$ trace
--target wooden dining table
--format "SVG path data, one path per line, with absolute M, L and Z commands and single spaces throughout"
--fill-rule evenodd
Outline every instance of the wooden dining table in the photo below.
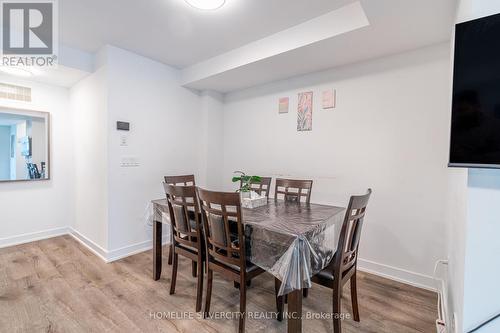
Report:
M 327 205 L 291 202 L 269 199 L 266 206 L 250 209 L 242 208 L 242 214 L 246 237 L 249 244 L 248 258 L 251 262 L 269 272 L 281 281 L 280 295 L 288 295 L 287 327 L 288 333 L 295 333 L 302 332 L 302 306 L 303 294 L 302 289 L 311 287 L 311 277 L 326 267 L 333 257 L 335 253 L 342 224 L 345 208 Z M 154 211 L 153 242 L 153 278 L 157 280 L 161 277 L 162 261 L 162 226 L 169 223 L 168 216 L 168 208 L 166 199 L 152 201 Z

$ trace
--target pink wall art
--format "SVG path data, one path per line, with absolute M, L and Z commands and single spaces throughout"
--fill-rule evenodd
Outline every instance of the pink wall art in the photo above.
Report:
M 279 112 L 280 114 L 284 113 L 288 113 L 289 111 L 289 97 L 284 97 L 279 99 Z
M 333 89 L 329 89 L 322 92 L 322 108 L 325 109 L 331 109 L 335 108 L 336 104 L 336 91 Z
M 312 129 L 313 93 L 314 92 L 304 92 L 298 94 L 298 110 L 297 127 L 297 131 L 311 131 Z

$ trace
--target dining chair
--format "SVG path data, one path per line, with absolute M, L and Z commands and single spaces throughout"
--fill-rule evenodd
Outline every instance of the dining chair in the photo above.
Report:
M 164 183 L 165 193 L 166 191 L 171 222 L 173 262 L 170 292 L 171 295 L 175 293 L 178 265 L 178 256 L 180 255 L 190 259 L 197 264 L 197 287 L 196 312 L 201 311 L 201 307 L 203 286 L 203 276 L 204 248 L 202 223 L 200 218 L 198 201 L 196 195 L 196 188 L 193 186 L 175 186 Z M 189 213 L 194 212 L 194 214 Z
M 252 190 L 259 194 L 261 196 L 264 191 L 266 198 L 269 198 L 269 195 L 271 188 L 272 177 L 260 177 L 262 181 L 256 182 L 258 181 L 252 181 L 250 185 Z M 241 180 L 240 183 L 241 185 Z
M 309 204 L 310 202 L 313 180 L 303 180 L 283 179 L 279 178 L 276 179 L 275 192 L 274 196 L 276 201 L 280 195 L 283 195 L 285 201 L 295 201 L 300 202 L 302 197 L 306 197 L 306 203 Z
M 333 321 L 334 333 L 341 333 L 341 319 L 337 316 L 341 314 L 341 302 L 343 286 L 350 280 L 351 298 L 354 320 L 360 322 L 357 293 L 357 283 L 356 279 L 357 271 L 357 263 L 360 237 L 367 205 L 373 190 L 368 189 L 367 194 L 358 196 L 351 196 L 342 226 L 337 247 L 337 251 L 327 267 L 311 278 L 313 282 L 329 288 L 333 290 Z M 277 304 L 278 312 L 283 310 L 282 298 L 277 300 Z
M 272 177 L 260 177 L 261 181 L 252 181 L 250 185 L 251 189 L 260 195 L 262 195 L 262 193 L 265 193 L 266 198 L 268 199 L 271 188 Z M 231 233 L 237 234 L 237 228 L 235 223 L 233 223 L 230 219 L 230 227 Z M 247 287 L 251 287 L 251 280 L 250 280 L 248 281 L 247 282 Z M 240 283 L 236 282 L 234 284 L 235 288 L 239 288 L 239 284 Z M 240 188 L 242 184 L 242 180 L 240 180 Z
M 285 201 L 291 201 L 300 202 L 302 197 L 306 197 L 306 203 L 309 204 L 311 196 L 313 181 L 311 180 L 301 180 L 287 179 L 277 178 L 276 180 L 274 197 L 276 201 L 282 194 Z M 308 296 L 308 289 L 304 287 L 303 292 L 303 296 L 306 297 Z M 285 302 L 287 302 L 287 298 L 285 295 Z M 276 279 L 276 283 L 280 282 Z
M 166 176 L 165 175 L 164 180 L 166 184 L 177 185 L 192 186 L 196 186 L 195 180 L 195 176 L 193 175 L 178 175 L 176 176 Z
M 193 175 L 178 175 L 176 176 L 164 176 L 164 181 L 166 184 L 173 185 L 182 185 L 186 186 L 190 185 L 192 186 L 196 186 L 195 180 L 195 176 Z M 169 245 L 168 265 L 172 265 L 172 238 L 170 247 Z M 195 276 L 196 268 L 195 269 L 195 264 L 193 264 L 192 272 L 193 276 Z
M 197 192 L 199 197 L 205 232 L 207 279 L 206 291 L 205 316 L 209 315 L 213 282 L 213 271 L 217 272 L 231 281 L 239 283 L 240 301 L 239 332 L 241 333 L 245 330 L 247 282 L 258 275 L 264 272 L 264 270 L 248 261 L 246 243 L 243 224 L 240 197 L 239 193 L 230 193 L 209 191 L 198 187 Z M 237 225 L 237 234 L 235 235 L 230 233 L 230 220 L 234 221 Z

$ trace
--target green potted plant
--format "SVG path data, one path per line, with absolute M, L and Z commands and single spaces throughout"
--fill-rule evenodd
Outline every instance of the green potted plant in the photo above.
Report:
M 249 176 L 244 173 L 245 172 L 239 171 L 235 171 L 234 174 L 237 174 L 232 178 L 232 182 L 240 182 L 240 188 L 236 191 L 239 192 L 242 198 L 250 198 L 251 196 L 251 184 L 253 183 L 257 183 L 261 181 L 261 177 L 259 176 Z

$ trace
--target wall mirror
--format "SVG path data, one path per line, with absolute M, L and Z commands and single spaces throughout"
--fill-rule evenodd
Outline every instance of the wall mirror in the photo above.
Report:
M 19 181 L 28 181 L 45 180 L 50 178 L 49 148 L 49 113 L 36 111 L 5 108 L 0 108 L 0 182 Z

